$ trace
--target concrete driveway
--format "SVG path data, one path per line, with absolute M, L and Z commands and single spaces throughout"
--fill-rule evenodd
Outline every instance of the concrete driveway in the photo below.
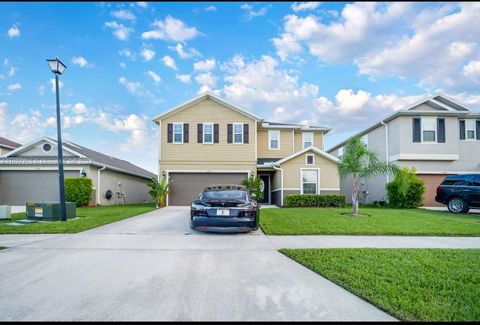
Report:
M 75 235 L 0 236 L 0 244 L 12 247 L 0 252 L 0 320 L 395 320 L 388 315 L 279 253 L 273 243 L 259 231 L 244 235 L 215 235 L 192 232 L 188 226 L 189 210 L 184 207 L 169 207 Z

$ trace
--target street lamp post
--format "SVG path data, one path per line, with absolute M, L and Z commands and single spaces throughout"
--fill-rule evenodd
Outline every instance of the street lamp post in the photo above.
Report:
M 57 142 L 58 162 L 59 184 L 60 203 L 61 213 L 61 221 L 67 221 L 66 211 L 66 207 L 64 185 L 64 178 L 63 155 L 63 147 L 61 133 L 60 101 L 59 98 L 59 77 L 64 71 L 67 67 L 57 58 L 53 59 L 47 59 L 47 61 L 51 70 L 55 75 L 56 102 L 57 129 Z

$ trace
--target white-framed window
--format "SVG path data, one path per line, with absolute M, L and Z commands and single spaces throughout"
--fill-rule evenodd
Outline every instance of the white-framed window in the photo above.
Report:
M 468 140 L 472 140 L 476 139 L 476 120 L 470 119 L 466 119 L 465 122 L 465 138 Z
M 318 194 L 319 182 L 319 170 L 317 169 L 302 169 L 301 172 L 301 194 Z
M 421 121 L 422 133 L 422 142 L 436 142 L 437 124 L 437 118 L 435 117 L 422 117 Z
M 48 153 L 49 153 L 53 150 L 53 146 L 49 143 L 44 143 L 42 146 L 42 148 L 43 152 Z
M 184 136 L 183 131 L 184 130 L 183 123 L 173 123 L 173 143 L 183 143 Z
M 313 154 L 307 154 L 305 157 L 305 164 L 308 165 L 315 165 L 315 155 Z
M 234 123 L 233 126 L 233 143 L 236 144 L 242 144 L 244 140 L 243 137 L 244 132 L 243 131 L 243 123 Z
M 280 148 L 280 131 L 278 130 L 269 130 L 268 133 L 269 150 L 279 150 Z
M 302 132 L 302 139 L 303 149 L 314 145 L 314 136 L 313 132 Z
M 203 123 L 203 143 L 208 144 L 212 144 L 213 142 L 213 123 Z

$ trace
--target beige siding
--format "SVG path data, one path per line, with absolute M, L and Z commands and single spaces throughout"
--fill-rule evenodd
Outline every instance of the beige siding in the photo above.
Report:
M 303 131 L 295 131 L 295 142 L 294 151 L 297 152 L 303 149 L 302 136 Z M 323 133 L 321 132 L 315 132 L 314 135 L 314 146 L 322 150 L 323 150 Z
M 292 130 L 280 130 L 280 146 L 279 150 L 269 150 L 268 135 L 268 129 L 258 129 L 258 158 L 280 158 L 287 157 L 293 153 L 292 141 L 293 143 Z
M 315 154 L 315 165 L 305 165 L 305 155 L 313 152 L 307 152 L 292 159 L 282 164 L 281 167 L 284 171 L 284 188 L 295 189 L 300 189 L 301 185 L 300 178 L 300 174 L 301 168 L 320 168 L 320 193 L 322 189 L 340 189 L 340 177 L 339 177 L 336 163 L 317 154 Z
M 0 155 L 6 154 L 7 153 L 13 150 L 10 149 L 7 149 L 7 148 L 0 147 Z
M 256 159 L 255 136 L 256 124 L 254 120 L 241 114 L 210 99 L 206 99 L 162 120 L 161 127 L 160 171 L 167 169 L 214 169 L 221 165 L 225 165 L 229 167 L 224 169 L 244 169 L 244 166 L 256 166 Z M 227 144 L 227 123 L 249 123 L 249 144 Z M 219 123 L 219 143 L 215 144 L 207 144 L 197 143 L 197 124 L 206 122 Z M 179 144 L 167 143 L 167 123 L 181 122 L 189 124 L 189 143 Z

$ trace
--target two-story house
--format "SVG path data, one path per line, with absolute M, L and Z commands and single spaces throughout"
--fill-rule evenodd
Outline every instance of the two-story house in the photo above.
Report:
M 284 197 L 289 194 L 317 194 L 340 193 L 340 181 L 337 169 L 338 159 L 323 151 L 323 137 L 330 129 L 323 127 L 267 122 L 260 117 L 211 93 L 207 92 L 167 111 L 156 117 L 154 121 L 159 127 L 160 140 L 159 151 L 159 176 L 167 175 L 171 182 L 167 205 L 189 205 L 206 186 L 214 184 L 238 184 L 246 177 L 260 175 L 264 190 L 264 199 L 261 203 L 283 205 Z
M 440 205 L 435 202 L 436 188 L 447 175 L 467 173 L 480 173 L 480 113 L 471 110 L 442 94 L 438 94 L 426 98 L 406 108 L 396 112 L 355 135 L 360 137 L 370 149 L 376 151 L 380 159 L 395 163 L 400 166 L 413 167 L 417 170 L 417 175 L 425 181 L 426 191 L 424 198 L 424 206 L 435 206 Z M 363 181 L 362 186 L 364 203 L 386 200 L 385 184 L 392 179 L 392 175 L 374 176 Z M 352 178 L 341 180 L 341 190 L 349 200 L 351 196 Z M 342 156 L 346 140 L 333 147 L 327 151 L 335 157 Z

